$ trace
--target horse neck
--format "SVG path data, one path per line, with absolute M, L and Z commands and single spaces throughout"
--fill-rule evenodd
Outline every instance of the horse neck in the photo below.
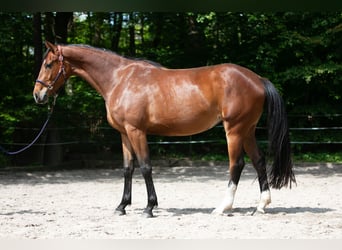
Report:
M 121 67 L 130 62 L 122 57 L 116 54 L 89 47 L 85 47 L 71 46 L 72 45 L 62 47 L 62 52 L 65 59 L 71 66 L 71 74 L 76 75 L 84 79 L 106 100 L 107 96 L 115 85 L 115 72 Z

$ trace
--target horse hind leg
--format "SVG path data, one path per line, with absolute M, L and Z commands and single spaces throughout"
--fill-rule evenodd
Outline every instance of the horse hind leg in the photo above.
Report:
M 257 173 L 259 183 L 260 193 L 260 200 L 258 205 L 256 209 L 253 213 L 265 213 L 265 207 L 271 203 L 271 196 L 267 175 L 265 158 L 259 149 L 258 149 L 256 141 L 254 134 L 255 130 L 255 126 L 251 131 L 250 135 L 248 136 L 244 142 L 244 148 L 247 154 L 250 158 Z
M 229 173 L 230 179 L 229 177 L 228 187 L 225 196 L 223 200 L 218 207 L 213 210 L 212 214 L 222 214 L 226 211 L 232 209 L 233 204 L 235 195 L 240 178 L 243 169 L 245 164 L 244 159 L 244 154 L 242 146 L 242 138 L 240 134 L 232 134 L 228 135 L 228 131 L 227 124 L 224 124 L 226 130 L 228 147 L 229 159 Z

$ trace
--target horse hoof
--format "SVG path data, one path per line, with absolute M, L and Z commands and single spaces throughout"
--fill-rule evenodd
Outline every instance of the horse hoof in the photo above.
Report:
M 120 216 L 126 215 L 126 213 L 125 209 L 122 209 L 118 208 L 115 210 L 115 214 L 119 215 Z
M 225 214 L 222 212 L 224 211 L 217 210 L 219 209 L 215 209 L 210 213 L 213 215 L 217 215 L 217 216 Z
M 256 215 L 261 215 L 265 214 L 265 213 L 264 209 L 258 208 L 256 209 L 255 209 L 251 215 L 253 216 Z
M 144 210 L 143 214 L 142 215 L 143 217 L 148 218 L 153 218 L 154 216 L 152 212 L 153 211 L 148 210 Z
M 216 215 L 225 215 L 225 212 L 230 212 L 232 211 L 232 207 L 230 205 L 229 207 L 221 208 L 223 207 L 218 207 L 213 210 L 211 214 Z

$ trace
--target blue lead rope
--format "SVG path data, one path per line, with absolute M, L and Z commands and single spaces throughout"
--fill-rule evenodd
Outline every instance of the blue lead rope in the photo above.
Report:
M 53 96 L 54 98 L 51 106 L 49 103 L 48 108 L 48 114 L 47 118 L 40 131 L 32 142 L 26 146 L 21 149 L 17 151 L 9 151 L 4 148 L 0 145 L 0 152 L 1 150 L 4 154 L 11 155 L 15 155 L 20 153 L 26 150 L 32 146 L 39 138 L 45 129 L 49 121 L 54 109 L 55 103 L 56 105 L 56 100 L 58 96 L 58 94 L 56 94 Z
M 45 129 L 49 121 L 52 114 L 52 112 L 49 112 L 48 115 L 47 119 L 42 127 L 40 131 L 33 141 L 29 144 L 23 148 L 17 151 L 9 151 L 4 148 L 0 145 L 0 151 L 8 155 L 15 155 L 20 153 L 26 150 L 32 146 L 39 138 Z

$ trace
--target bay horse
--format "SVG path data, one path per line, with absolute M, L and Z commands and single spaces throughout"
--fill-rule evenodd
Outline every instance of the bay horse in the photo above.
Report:
M 47 49 L 33 92 L 33 96 L 37 104 L 47 103 L 49 96 L 53 96 L 71 75 L 79 76 L 89 83 L 104 98 L 109 125 L 120 132 L 122 141 L 124 176 L 124 184 L 122 200 L 115 211 L 121 215 L 126 214 L 125 207 L 131 204 L 132 177 L 134 170 L 134 157 L 136 157 L 147 187 L 147 205 L 142 214 L 153 218 L 153 209 L 158 203 L 152 176 L 152 171 L 147 140 L 147 134 L 167 136 L 184 136 L 203 132 L 222 122 L 225 130 L 229 159 L 229 174 L 228 187 L 223 201 L 213 210 L 213 214 L 221 214 L 232 208 L 235 194 L 244 165 L 244 153 L 249 156 L 257 173 L 260 190 L 260 200 L 256 210 L 263 213 L 266 206 L 271 202 L 270 187 L 278 189 L 296 182 L 292 166 L 287 118 L 283 101 L 273 84 L 268 80 L 261 77 L 247 68 L 233 64 L 223 64 L 185 69 L 169 69 L 148 61 L 136 59 L 128 59 L 113 52 L 85 45 L 56 45 L 45 41 Z M 255 136 L 256 127 L 265 105 L 268 109 L 269 153 L 273 158 L 273 164 L 268 168 L 263 154 L 258 148 Z

